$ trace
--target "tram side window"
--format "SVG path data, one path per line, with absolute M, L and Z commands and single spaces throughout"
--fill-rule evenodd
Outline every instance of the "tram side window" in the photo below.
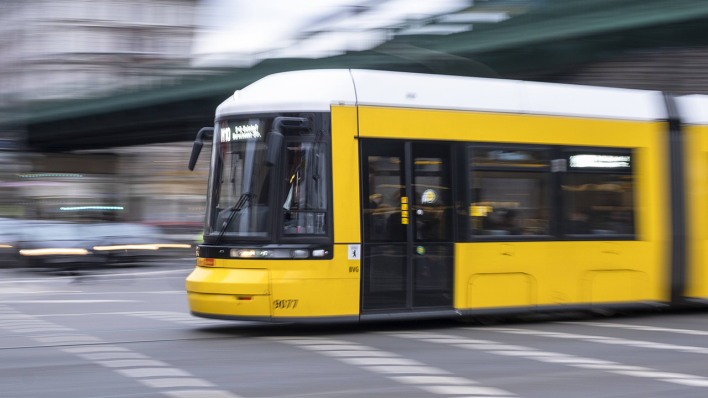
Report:
M 283 218 L 283 234 L 288 235 L 321 235 L 326 234 L 326 218 L 328 197 L 327 192 L 327 179 L 326 144 L 319 142 L 288 142 L 286 147 L 285 176 L 285 197 L 282 202 Z
M 369 201 L 365 205 L 365 210 L 367 237 L 370 241 L 382 242 L 405 241 L 405 226 L 402 222 L 402 206 L 406 206 L 406 211 L 408 204 L 401 202 L 405 195 L 404 190 L 401 158 L 396 156 L 369 156 L 367 160 L 368 166 L 368 183 Z
M 629 151 L 623 154 L 608 154 L 574 153 L 569 156 L 568 171 L 565 175 L 561 186 L 564 206 L 564 233 L 568 235 L 631 235 L 635 234 L 634 221 L 634 184 L 631 166 L 631 155 Z
M 550 167 L 548 152 L 540 150 L 474 149 L 470 152 L 472 160 L 470 178 L 470 185 L 472 189 L 470 211 L 472 235 L 481 236 L 542 235 L 549 235 Z

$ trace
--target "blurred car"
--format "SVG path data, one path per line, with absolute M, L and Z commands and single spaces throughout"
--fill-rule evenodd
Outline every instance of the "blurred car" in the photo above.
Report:
M 95 255 L 91 250 L 98 242 L 96 236 L 91 234 L 86 225 L 60 222 L 40 222 L 27 225 L 21 227 L 21 238 L 17 243 L 19 266 L 26 268 L 51 268 L 74 269 L 98 266 L 106 262 L 105 255 Z
M 166 238 L 162 231 L 156 227 L 148 225 L 129 223 L 108 223 L 104 224 L 94 224 L 90 226 L 90 231 L 96 238 L 98 243 L 91 248 L 95 255 L 103 255 L 109 265 L 126 265 L 152 261 L 171 256 L 175 250 L 189 249 L 192 245 L 179 243 Z
M 17 247 L 22 235 L 22 225 L 20 220 L 10 219 L 0 219 L 0 267 L 12 267 L 16 265 L 18 261 L 18 251 Z

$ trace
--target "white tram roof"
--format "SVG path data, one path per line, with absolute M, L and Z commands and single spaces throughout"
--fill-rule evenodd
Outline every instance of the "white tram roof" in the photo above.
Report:
M 679 97 L 676 100 L 680 117 L 683 124 L 694 125 L 708 125 L 708 95 L 689 95 L 685 96 Z
M 522 81 L 382 71 L 341 69 L 343 70 L 310 70 L 279 73 L 265 77 L 238 91 L 219 106 L 216 112 L 216 118 L 228 115 L 276 112 L 328 112 L 332 105 L 353 105 L 513 113 L 630 120 L 655 120 L 666 119 L 667 115 L 662 94 L 657 91 L 650 91 Z

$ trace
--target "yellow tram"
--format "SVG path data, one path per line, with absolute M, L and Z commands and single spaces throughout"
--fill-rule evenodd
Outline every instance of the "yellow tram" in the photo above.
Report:
M 704 243 L 708 237 L 708 100 L 700 96 L 676 98 L 657 92 L 489 79 L 361 70 L 311 70 L 270 75 L 237 92 L 216 109 L 215 127 L 200 130 L 189 164 L 193 169 L 205 135 L 213 133 L 204 241 L 197 249 L 197 266 L 185 282 L 192 314 L 210 318 L 269 321 L 351 321 L 460 316 L 489 313 L 608 307 L 665 306 L 708 298 L 708 262 Z

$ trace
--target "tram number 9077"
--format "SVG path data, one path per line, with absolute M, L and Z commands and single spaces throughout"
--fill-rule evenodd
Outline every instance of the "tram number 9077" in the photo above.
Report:
M 275 309 L 292 309 L 296 308 L 299 300 L 295 299 L 290 299 L 292 300 L 274 300 L 273 304 Z

